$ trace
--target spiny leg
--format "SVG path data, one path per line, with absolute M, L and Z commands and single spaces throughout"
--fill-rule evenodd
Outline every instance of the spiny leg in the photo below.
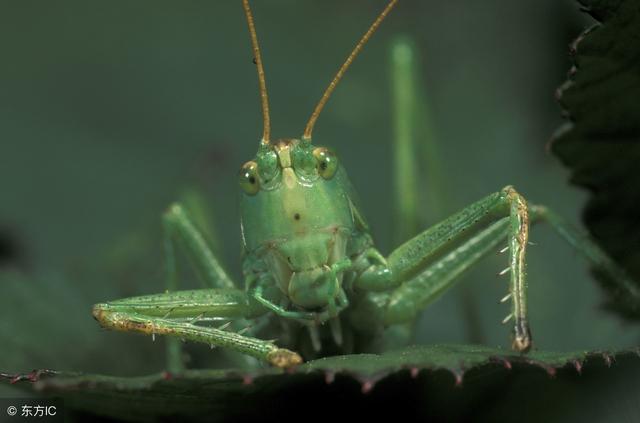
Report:
M 504 224 L 509 237 L 510 277 L 510 290 L 512 294 L 512 315 L 515 319 L 513 348 L 518 351 L 527 351 L 531 345 L 530 332 L 528 328 L 525 286 L 525 255 L 529 231 L 529 217 L 526 201 L 509 185 L 502 190 L 486 197 L 423 232 L 399 247 L 385 260 L 376 260 L 369 256 L 370 267 L 363 271 L 354 282 L 356 288 L 375 291 L 389 290 L 413 279 L 444 259 L 450 262 L 456 257 L 461 256 L 469 244 L 482 246 L 486 241 L 480 242 L 486 237 L 493 239 L 498 228 Z M 429 297 L 432 292 L 428 288 L 425 297 Z M 436 293 L 447 286 L 432 290 Z M 469 250 L 467 254 L 472 254 L 474 250 Z
M 495 251 L 508 235 L 513 242 L 513 220 L 511 216 L 501 218 L 452 248 L 446 248 L 419 274 L 395 289 L 388 299 L 384 313 L 385 324 L 393 324 L 413 320 L 419 312 L 458 280 L 459 276 L 482 257 L 491 251 Z M 617 265 L 589 236 L 569 224 L 548 208 L 540 205 L 529 206 L 531 223 L 546 222 L 565 240 L 593 265 L 617 283 L 627 294 L 640 299 L 640 292 L 624 270 Z M 524 351 L 519 348 L 524 343 L 517 338 L 519 331 L 530 336 L 526 321 L 526 308 L 515 304 L 519 301 L 526 306 L 524 284 L 514 284 L 512 280 L 509 294 L 503 298 L 501 302 L 512 299 L 512 312 L 505 321 L 516 316 L 514 349 Z M 381 290 L 383 285 L 392 286 L 398 283 L 391 277 L 392 271 L 384 272 L 384 266 L 379 258 L 373 266 L 362 274 L 372 279 L 367 283 L 372 289 Z M 511 270 L 515 261 L 511 253 L 511 266 L 507 269 Z M 524 316 L 518 324 L 518 310 Z M 375 254 L 370 254 L 371 263 L 375 263 Z M 512 243 L 502 251 L 514 248 Z M 451 235 L 450 243 L 456 235 Z M 373 279 L 378 279 L 377 283 L 373 284 Z M 366 285 L 360 280 L 360 286 Z M 455 215 L 444 223 L 458 216 Z M 405 244 L 411 244 L 415 239 Z M 386 282 L 382 282 L 386 275 Z
M 431 302 L 455 283 L 459 276 L 478 260 L 489 253 L 496 250 L 509 233 L 509 218 L 503 218 L 490 226 L 428 267 L 424 272 L 394 290 L 389 299 L 385 311 L 385 323 L 389 324 L 405 322 L 412 319 Z M 569 244 L 593 265 L 617 283 L 627 294 L 640 299 L 640 292 L 624 270 L 620 267 L 586 234 L 571 225 L 547 207 L 533 204 L 530 208 L 531 225 L 542 222 L 548 223 Z M 509 292 L 500 302 L 505 302 L 513 297 L 513 292 Z
M 461 245 L 454 248 L 431 264 L 421 273 L 398 287 L 391 293 L 384 309 L 384 321 L 387 325 L 403 323 L 415 319 L 419 313 L 459 280 L 461 275 L 480 259 L 491 252 L 495 252 L 503 243 L 509 232 L 509 216 L 495 222 L 467 240 Z M 514 305 L 515 301 L 512 301 L 512 310 L 507 319 L 511 318 L 516 312 Z M 521 326 L 523 332 L 529 334 L 525 320 Z M 513 299 L 511 291 L 502 302 Z M 517 345 L 513 345 L 516 350 Z
M 217 320 L 252 319 L 263 315 L 267 310 L 241 290 L 230 288 L 191 290 L 128 298 L 94 306 L 93 314 L 103 327 L 123 331 L 132 331 L 152 335 L 169 335 L 174 337 L 231 349 L 254 357 L 279 367 L 288 367 L 301 363 L 302 359 L 297 353 L 277 347 L 273 341 L 266 341 L 217 328 L 197 324 L 205 322 L 210 323 Z
M 279 348 L 270 341 L 265 341 L 218 329 L 196 324 L 218 320 L 250 319 L 264 314 L 267 310 L 243 292 L 235 288 L 233 283 L 216 259 L 206 242 L 204 237 L 196 227 L 184 207 L 177 203 L 172 205 L 163 217 L 165 233 L 165 246 L 168 293 L 130 298 L 94 306 L 93 316 L 105 327 L 117 330 L 134 331 L 153 335 L 160 334 L 172 335 L 168 340 L 168 369 L 174 373 L 184 370 L 181 358 L 180 338 L 207 343 L 212 346 L 220 346 L 235 350 L 266 361 L 277 366 L 292 366 L 302 361 L 296 353 Z M 181 247 L 194 266 L 202 282 L 215 288 L 201 290 L 177 291 L 176 250 Z

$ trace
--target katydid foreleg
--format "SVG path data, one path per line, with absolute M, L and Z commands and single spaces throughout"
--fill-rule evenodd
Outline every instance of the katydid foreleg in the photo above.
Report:
M 233 288 L 234 284 L 220 265 L 182 206 L 174 203 L 164 217 L 168 293 L 129 298 L 94 306 L 93 315 L 104 327 L 117 330 L 132 331 L 153 335 L 170 335 L 168 346 L 168 367 L 170 371 L 179 371 L 183 369 L 180 357 L 180 338 L 217 346 L 226 347 L 269 362 L 277 366 L 284 365 L 289 366 L 302 360 L 297 354 L 277 347 L 274 343 L 207 326 L 197 325 L 204 322 L 255 318 L 265 314 L 268 310 L 243 291 Z M 182 247 L 186 255 L 197 269 L 202 281 L 213 289 L 177 291 L 176 247 Z
M 295 353 L 288 350 L 279 348 L 271 341 L 266 341 L 208 326 L 199 325 L 198 323 L 219 320 L 250 319 L 258 317 L 268 311 L 244 292 L 237 289 L 224 289 L 220 288 L 182 291 L 128 298 L 94 306 L 93 315 L 104 327 L 116 330 L 137 332 L 152 335 L 168 335 L 183 339 L 231 349 L 268 362 L 276 366 L 287 367 L 301 362 L 301 358 Z
M 507 188 L 474 204 L 409 241 L 394 251 L 384 265 L 379 259 L 354 282 L 355 286 L 364 289 L 382 291 L 385 287 L 395 287 L 383 307 L 382 320 L 386 325 L 410 322 L 430 303 L 454 284 L 462 273 L 490 252 L 497 250 L 507 237 L 511 241 L 505 250 L 511 250 L 510 266 L 505 270 L 511 272 L 511 289 L 501 302 L 512 301 L 512 311 L 502 323 L 515 318 L 513 348 L 519 351 L 525 351 L 532 345 L 527 320 L 526 297 L 524 275 L 524 251 L 528 237 L 522 235 L 521 223 L 529 219 L 531 224 L 546 222 L 564 239 L 593 265 L 608 276 L 627 288 L 629 295 L 640 298 L 640 293 L 633 285 L 627 274 L 586 235 L 570 225 L 546 207 L 537 205 L 529 206 L 530 215 L 523 213 L 520 218 L 514 219 L 513 213 L 518 214 L 518 208 L 526 207 L 526 202 L 511 187 Z M 502 203 L 511 203 L 509 216 L 503 217 L 487 224 L 485 216 L 493 215 L 506 207 Z M 398 270 L 409 276 L 409 280 L 403 281 L 402 276 L 398 277 Z M 521 280 L 514 280 L 514 274 L 521 271 Z M 476 232 L 471 235 L 462 235 L 468 229 Z M 522 265 L 518 266 L 521 258 L 518 253 L 522 254 Z M 413 277 L 415 269 L 422 269 Z M 514 246 L 520 250 L 513 251 Z
M 387 303 L 384 312 L 384 321 L 388 324 L 410 321 L 430 303 L 455 283 L 459 276 L 479 259 L 496 250 L 509 233 L 509 218 L 503 218 L 477 234 L 430 265 L 424 272 L 394 290 Z M 628 294 L 640 299 L 640 294 L 624 270 L 617 265 L 589 236 L 571 225 L 547 207 L 539 205 L 529 205 L 531 224 L 548 223 L 570 245 L 599 270 L 625 287 Z M 513 292 L 509 292 L 500 302 L 505 302 L 513 298 Z M 509 320 L 514 315 L 509 315 L 505 321 Z
M 432 267 L 450 263 L 446 268 L 453 266 L 452 270 L 462 265 L 463 267 L 478 259 L 485 250 L 503 238 L 505 230 L 508 234 L 510 261 L 510 289 L 512 301 L 512 312 L 510 316 L 515 318 L 513 348 L 518 351 L 526 351 L 531 347 L 531 340 L 527 320 L 525 284 L 525 253 L 528 241 L 529 227 L 529 216 L 526 200 L 511 187 L 507 187 L 502 190 L 486 197 L 423 232 L 394 250 L 387 259 L 385 263 L 379 260 L 373 262 L 370 268 L 362 271 L 354 283 L 355 289 L 383 291 L 398 287 L 399 292 L 409 289 L 400 285 L 407 283 Z M 388 323 L 405 321 L 415 316 L 415 312 L 409 308 L 402 308 L 403 301 L 387 304 L 393 311 L 386 311 Z M 416 303 L 423 306 L 455 279 L 450 277 L 449 283 L 422 286 L 421 300 Z M 470 244 L 478 243 L 475 249 L 479 249 L 479 254 L 472 248 L 468 250 Z M 465 253 L 469 255 L 467 259 L 463 259 Z

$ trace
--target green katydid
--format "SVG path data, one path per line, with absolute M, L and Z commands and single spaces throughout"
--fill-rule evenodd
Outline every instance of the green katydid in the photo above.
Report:
M 509 265 L 502 273 L 510 273 L 509 293 L 501 301 L 510 301 L 511 311 L 503 323 L 513 320 L 512 349 L 524 353 L 533 346 L 527 316 L 525 259 L 530 225 L 538 221 L 546 221 L 568 242 L 590 261 L 624 285 L 631 286 L 628 277 L 598 246 L 547 208 L 530 204 L 510 185 L 478 201 L 402 244 L 386 257 L 377 250 L 344 169 L 332 150 L 312 145 L 313 128 L 326 102 L 353 60 L 398 1 L 391 0 L 358 43 L 326 90 L 313 112 L 301 138 L 271 141 L 269 107 L 264 71 L 252 14 L 247 0 L 243 0 L 258 76 L 264 128 L 256 157 L 243 165 L 240 172 L 244 289 L 240 289 L 221 267 L 183 205 L 174 203 L 164 216 L 165 244 L 168 272 L 166 293 L 122 299 L 95 305 L 92 314 L 106 328 L 174 337 L 168 348 L 169 370 L 181 370 L 178 338 L 218 346 L 249 355 L 279 367 L 289 367 L 302 363 L 301 345 L 311 346 L 305 357 L 330 351 L 355 352 L 371 349 L 379 339 L 389 335 L 389 327 L 411 323 L 425 307 L 454 283 L 462 273 L 490 251 L 496 251 L 507 239 Z M 258 339 L 255 328 L 243 333 L 212 326 L 213 322 L 257 319 L 263 316 L 275 317 L 289 342 L 281 347 L 271 340 Z M 181 246 L 211 287 L 207 289 L 178 291 L 174 251 Z

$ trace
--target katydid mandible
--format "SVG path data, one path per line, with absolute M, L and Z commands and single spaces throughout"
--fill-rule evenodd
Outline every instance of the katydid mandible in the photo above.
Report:
M 489 252 L 499 250 L 507 241 L 508 264 L 509 290 L 501 302 L 509 302 L 511 310 L 503 323 L 512 322 L 512 349 L 525 354 L 532 346 L 526 298 L 526 257 L 530 225 L 538 221 L 545 221 L 592 263 L 626 285 L 629 279 L 598 246 L 547 208 L 530 204 L 510 185 L 478 201 L 402 244 L 386 257 L 377 250 L 344 168 L 331 150 L 311 143 L 314 125 L 331 94 L 357 55 L 399 0 L 391 0 L 363 36 L 331 82 L 312 113 L 301 138 L 272 141 L 268 98 L 264 71 L 253 18 L 248 1 L 243 1 L 258 77 L 263 119 L 263 132 L 256 156 L 240 168 L 243 290 L 228 276 L 213 254 L 184 206 L 174 203 L 164 215 L 165 243 L 167 266 L 167 293 L 128 298 L 95 305 L 92 314 L 106 328 L 172 337 L 168 345 L 168 368 L 176 372 L 182 369 L 178 339 L 200 342 L 240 352 L 279 367 L 294 366 L 311 357 L 329 352 L 354 352 L 369 351 L 390 332 L 389 327 L 411 324 L 426 306 L 452 285 L 464 271 Z M 280 330 L 288 332 L 287 342 L 259 339 L 256 328 L 238 332 L 214 325 L 221 321 L 262 319 L 266 316 L 278 321 Z M 174 255 L 177 248 L 183 248 L 211 288 L 206 289 L 178 291 Z

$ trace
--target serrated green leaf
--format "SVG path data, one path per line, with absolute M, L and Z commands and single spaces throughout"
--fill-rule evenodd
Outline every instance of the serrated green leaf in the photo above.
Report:
M 640 0 L 581 0 L 584 9 L 600 22 L 581 34 L 572 46 L 574 64 L 568 80 L 559 90 L 558 95 L 570 122 L 559 130 L 552 141 L 551 149 L 572 171 L 572 182 L 588 189 L 592 193 L 584 212 L 584 220 L 590 231 L 614 259 L 622 265 L 636 281 L 640 281 L 640 232 L 637 225 L 640 218 L 640 173 L 637 168 L 640 158 L 640 107 L 638 103 L 640 96 Z M 607 307 L 628 318 L 640 319 L 640 286 L 622 286 L 598 273 L 598 275 L 608 294 Z
M 45 395 L 62 397 L 70 408 L 114 418 L 133 420 L 151 420 L 170 417 L 197 419 L 211 415 L 212 409 L 224 415 L 238 414 L 238 395 L 250 404 L 259 404 L 258 398 L 273 398 L 285 391 L 317 383 L 331 384 L 337 377 L 354 379 L 360 384 L 363 394 L 373 390 L 376 384 L 386 378 L 408 373 L 415 379 L 421 370 L 428 370 L 430 375 L 442 370 L 449 372 L 449 377 L 440 382 L 444 386 L 464 384 L 465 373 L 474 372 L 494 372 L 498 369 L 517 372 L 539 368 L 539 372 L 554 376 L 557 370 L 567 366 L 575 373 L 580 373 L 584 366 L 612 364 L 614 354 L 580 351 L 567 353 L 535 351 L 527 355 L 516 355 L 488 347 L 467 345 L 434 345 L 430 346 L 416 346 L 380 354 L 364 354 L 329 357 L 309 362 L 289 372 L 271 368 L 250 372 L 239 370 L 189 370 L 179 375 L 163 373 L 139 377 L 121 377 L 49 371 L 16 376 L 4 374 L 4 379 Z

